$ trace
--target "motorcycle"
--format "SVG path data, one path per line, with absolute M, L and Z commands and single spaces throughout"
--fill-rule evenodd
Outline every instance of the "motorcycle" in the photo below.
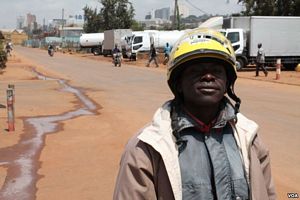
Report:
M 48 52 L 49 56 L 53 57 L 54 53 L 54 49 L 48 49 Z
M 121 53 L 114 53 L 113 56 L 113 62 L 116 68 L 117 66 L 120 67 L 121 67 L 121 55 L 122 57 Z

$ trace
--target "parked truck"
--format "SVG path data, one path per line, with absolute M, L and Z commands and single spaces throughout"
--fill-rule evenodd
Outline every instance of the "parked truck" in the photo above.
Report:
M 265 53 L 265 59 L 266 65 L 274 65 L 277 59 L 281 59 L 281 62 L 286 69 L 294 69 L 300 61 L 300 17 L 265 16 L 252 16 L 250 17 L 233 17 L 224 19 L 222 32 L 231 42 L 236 54 L 237 60 L 237 68 L 240 69 L 251 63 L 255 63 L 258 48 L 257 47 L 258 43 L 261 43 Z
M 85 33 L 87 34 L 82 34 L 80 37 L 80 47 L 83 48 L 90 48 L 92 52 L 94 55 L 98 55 L 102 54 L 102 48 L 104 37 L 104 33 Z
M 129 36 L 132 35 L 132 30 L 130 29 L 112 29 L 114 30 L 110 30 L 104 31 L 104 37 L 102 53 L 104 56 L 111 55 L 112 55 L 112 51 L 116 44 L 119 48 L 123 48 L 120 46 L 122 45 L 122 41 L 125 36 Z
M 138 52 L 145 52 L 150 51 L 150 47 L 153 43 L 155 47 L 157 49 L 163 49 L 167 42 L 172 47 L 175 43 L 185 32 L 185 30 L 181 31 L 167 31 L 147 30 L 149 31 L 133 32 L 133 33 L 130 37 L 126 37 L 126 51 L 127 57 L 129 57 L 135 59 Z

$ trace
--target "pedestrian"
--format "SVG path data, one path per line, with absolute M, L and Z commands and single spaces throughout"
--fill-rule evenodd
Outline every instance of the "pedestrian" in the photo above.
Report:
M 268 72 L 265 67 L 264 65 L 265 63 L 265 55 L 264 51 L 262 47 L 262 43 L 258 43 L 258 48 L 256 60 L 256 77 L 259 76 L 259 69 L 261 68 L 263 71 L 266 77 L 267 77 L 268 73 Z
M 199 200 L 216 199 L 220 200 L 247 199 L 263 200 L 268 199 L 276 199 L 271 172 L 269 154 L 257 133 L 258 125 L 238 112 L 241 101 L 234 92 L 234 84 L 237 77 L 235 65 L 235 55 L 230 43 L 221 33 L 208 29 L 195 29 L 188 32 L 178 41 L 170 55 L 170 60 L 168 66 L 168 84 L 174 95 L 174 99 L 168 101 L 155 112 L 152 122 L 130 139 L 122 156 L 113 198 L 115 200 L 142 199 L 164 199 L 171 200 L 192 199 Z
M 167 44 L 166 42 L 166 44 L 164 48 L 164 60 L 163 64 L 166 65 L 169 60 L 169 56 L 172 48 L 171 47 L 168 42 Z
M 159 66 L 157 62 L 157 56 L 156 47 L 155 49 L 154 44 L 151 44 L 150 49 L 149 55 L 149 59 L 147 65 L 145 66 L 149 67 L 151 62 L 154 60 L 156 67 L 160 67 Z

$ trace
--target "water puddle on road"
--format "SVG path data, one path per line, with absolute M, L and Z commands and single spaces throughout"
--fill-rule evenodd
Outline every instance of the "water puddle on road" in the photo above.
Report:
M 53 133 L 59 130 L 59 123 L 74 118 L 86 115 L 92 115 L 97 114 L 98 106 L 78 89 L 67 84 L 65 80 L 50 78 L 36 72 L 38 78 L 42 80 L 51 80 L 58 81 L 63 88 L 62 91 L 71 93 L 75 95 L 79 102 L 79 108 L 75 110 L 64 113 L 65 114 L 50 116 L 28 118 L 25 122 L 33 127 L 33 131 L 29 131 L 21 137 L 19 143 L 11 147 L 5 148 L 0 150 L 0 166 L 7 168 L 7 174 L 3 186 L 0 191 L 0 199 L 11 200 L 29 200 L 36 199 L 36 190 L 37 192 L 36 184 L 39 178 L 37 172 L 41 163 L 39 161 L 40 154 L 44 146 L 46 134 Z

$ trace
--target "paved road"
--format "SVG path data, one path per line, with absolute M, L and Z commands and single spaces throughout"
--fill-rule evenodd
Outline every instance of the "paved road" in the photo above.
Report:
M 164 70 L 129 66 L 124 65 L 120 68 L 113 67 L 110 63 L 91 60 L 57 53 L 53 57 L 49 57 L 46 51 L 17 47 L 16 51 L 26 57 L 38 64 L 64 75 L 70 80 L 72 85 L 90 89 L 102 91 L 108 101 L 104 102 L 96 102 L 108 110 L 115 106 L 135 113 L 141 117 L 129 123 L 134 123 L 143 124 L 149 120 L 156 108 L 162 104 L 166 99 L 170 99 L 172 96 L 166 84 L 166 74 Z M 299 132 L 300 106 L 300 87 L 245 79 L 238 79 L 236 86 L 236 93 L 242 98 L 241 112 L 261 125 L 260 133 L 264 141 L 270 150 L 271 154 L 273 172 L 280 198 L 278 199 L 286 198 L 288 192 L 296 192 L 300 193 L 299 188 L 300 172 L 299 174 L 300 160 L 299 152 L 300 148 L 299 142 L 300 136 Z M 117 117 L 127 122 L 131 120 L 126 117 L 126 112 Z M 126 134 L 126 139 L 130 136 Z

